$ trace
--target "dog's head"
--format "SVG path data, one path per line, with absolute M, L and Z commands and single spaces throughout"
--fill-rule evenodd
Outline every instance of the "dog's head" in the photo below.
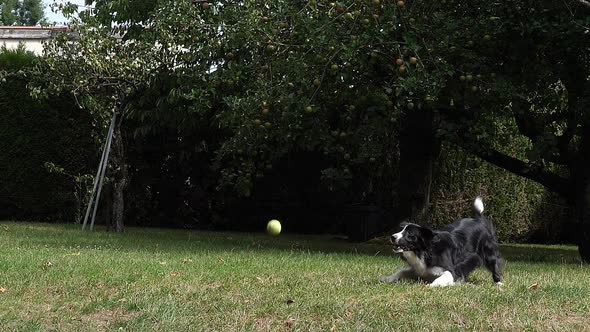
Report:
M 433 231 L 429 228 L 412 223 L 404 222 L 399 225 L 399 231 L 391 236 L 390 240 L 394 247 L 394 252 L 399 253 L 406 251 L 420 252 L 426 250 L 430 243 L 434 235 Z

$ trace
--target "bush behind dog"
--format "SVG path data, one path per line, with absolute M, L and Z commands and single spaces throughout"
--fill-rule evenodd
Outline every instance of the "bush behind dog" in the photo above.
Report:
M 485 207 L 484 214 L 494 222 L 499 240 L 503 242 L 511 242 L 530 241 L 546 243 L 559 243 L 568 242 L 567 225 L 568 208 L 556 195 L 546 191 L 542 186 L 528 179 L 518 176 L 494 166 L 466 153 L 457 147 L 449 145 L 443 145 L 432 192 L 430 222 L 434 226 L 446 225 L 451 221 L 471 214 L 471 203 L 477 195 L 482 196 Z M 521 144 L 514 141 L 514 145 Z

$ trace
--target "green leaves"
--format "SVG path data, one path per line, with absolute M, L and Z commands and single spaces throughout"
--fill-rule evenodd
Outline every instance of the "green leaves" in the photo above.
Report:
M 44 15 L 43 10 L 43 5 L 41 0 L 26 0 L 22 1 L 14 0 L 0 0 L 0 25 L 9 26 L 34 26 L 43 20 Z
M 195 4 L 191 1 L 121 1 L 96 1 L 96 14 L 74 22 L 80 38 L 75 42 L 61 37 L 49 45 L 45 62 L 50 89 L 70 91 L 81 100 L 90 100 L 101 120 L 114 109 L 121 108 L 145 127 L 158 126 L 162 120 L 175 125 L 204 121 L 207 126 L 222 129 L 225 135 L 217 152 L 216 166 L 230 169 L 224 175 L 237 174 L 234 170 L 248 168 L 240 180 L 227 181 L 244 192 L 252 182 L 244 179 L 265 172 L 267 166 L 291 151 L 320 151 L 334 162 L 371 168 L 371 175 L 380 176 L 370 158 L 396 160 L 395 139 L 402 114 L 426 109 L 466 111 L 470 120 L 448 120 L 453 129 L 441 128 L 441 135 L 450 139 L 465 125 L 474 127 L 482 141 L 495 141 L 495 125 L 512 115 L 504 109 L 516 95 L 532 96 L 547 91 L 547 82 L 556 82 L 555 68 L 547 65 L 556 53 L 548 43 L 527 45 L 528 35 L 547 41 L 566 34 L 564 47 L 575 49 L 581 29 L 570 22 L 585 22 L 585 16 L 546 16 L 542 14 L 543 3 L 528 7 L 520 0 L 512 3 L 468 2 L 415 2 L 401 6 L 394 2 L 341 1 L 336 3 L 256 0 L 229 5 L 222 3 Z

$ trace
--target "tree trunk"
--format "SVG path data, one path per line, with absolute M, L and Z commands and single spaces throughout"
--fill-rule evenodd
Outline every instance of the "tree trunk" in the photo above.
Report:
M 590 128 L 585 128 L 582 132 L 582 138 L 579 151 L 572 171 L 575 189 L 574 198 L 574 211 L 577 225 L 578 225 L 576 234 L 578 235 L 577 242 L 579 252 L 582 259 L 585 263 L 590 263 L 590 159 L 587 158 L 590 156 Z
M 408 111 L 405 115 L 399 137 L 400 151 L 399 177 L 398 184 L 398 201 L 395 208 L 396 212 L 396 221 L 411 220 L 418 222 L 427 222 L 428 218 L 431 184 L 434 167 L 440 151 L 441 142 L 436 135 L 435 117 L 433 111 L 428 109 Z
M 582 259 L 585 263 L 590 263 L 590 182 L 586 180 L 580 191 L 576 193 L 575 206 L 575 211 L 578 227 L 577 235 L 578 234 L 577 244 L 579 252 Z
M 113 194 L 112 217 L 111 222 L 116 232 L 124 232 L 124 221 L 125 203 L 124 196 L 125 190 L 128 184 L 128 178 L 127 161 L 125 151 L 124 137 L 122 136 L 121 127 L 121 121 L 114 127 L 113 140 L 113 175 Z

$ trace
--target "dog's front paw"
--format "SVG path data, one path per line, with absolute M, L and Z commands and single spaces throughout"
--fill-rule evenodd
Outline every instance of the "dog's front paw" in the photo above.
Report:
M 396 275 L 383 275 L 379 277 L 379 281 L 382 282 L 387 282 L 392 283 L 397 281 L 398 279 L 394 276 Z
M 443 274 L 436 279 L 430 284 L 429 283 L 428 287 L 440 287 L 449 286 L 454 284 L 454 279 L 452 275 L 449 271 L 445 271 Z
M 437 282 L 435 281 L 430 284 L 428 284 L 428 287 L 442 287 L 454 285 L 454 282 Z

